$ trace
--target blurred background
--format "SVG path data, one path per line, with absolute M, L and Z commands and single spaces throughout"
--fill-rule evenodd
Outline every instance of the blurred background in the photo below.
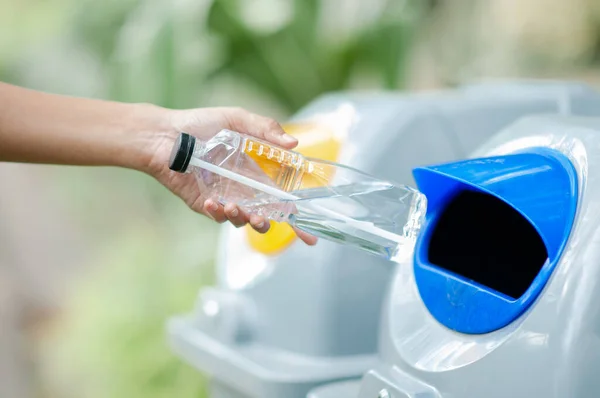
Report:
M 121 0 L 0 0 L 0 80 L 56 93 L 133 102 L 148 102 L 175 108 L 221 105 L 238 105 L 283 121 L 321 93 L 339 90 L 423 90 L 448 87 L 484 78 L 565 78 L 600 83 L 600 2 L 593 0 L 453 0 Z M 205 378 L 170 354 L 165 342 L 163 321 L 172 314 L 191 310 L 199 287 L 212 283 L 217 226 L 192 212 L 151 178 L 128 170 L 1 164 L 0 173 L 0 398 L 205 397 Z

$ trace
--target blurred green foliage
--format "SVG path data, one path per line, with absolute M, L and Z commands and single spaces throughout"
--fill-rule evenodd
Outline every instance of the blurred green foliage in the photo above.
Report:
M 93 270 L 73 288 L 65 315 L 51 335 L 46 338 L 43 351 L 45 389 L 65 398 L 71 397 L 84 398 L 126 397 L 165 398 L 173 396 L 195 398 L 205 396 L 207 382 L 203 376 L 171 354 L 165 342 L 164 321 L 174 313 L 189 310 L 194 301 L 198 287 L 212 279 L 210 264 L 213 259 L 207 255 L 199 265 L 197 254 L 215 245 L 214 235 L 207 230 L 197 231 L 188 230 L 188 239 L 182 239 L 181 233 L 174 236 L 149 229 L 147 225 L 133 225 L 115 235 L 108 245 L 97 253 Z
M 353 73 L 359 68 L 380 78 L 380 88 L 389 89 L 398 88 L 401 82 L 405 55 L 409 44 L 412 25 L 402 14 L 407 11 L 407 4 L 403 2 L 390 3 L 372 22 L 353 31 L 342 40 L 335 40 L 321 33 L 319 27 L 319 0 L 295 0 L 293 18 L 276 31 L 261 34 L 244 24 L 239 12 L 241 0 L 216 1 L 209 11 L 208 28 L 222 40 L 224 51 L 223 59 L 208 77 L 230 72 L 259 87 L 280 102 L 290 112 L 295 111 L 320 94 L 347 88 Z
M 404 62 L 416 24 L 429 5 L 422 1 L 374 1 L 368 4 L 355 1 L 297 0 L 177 0 L 171 1 L 111 0 L 103 2 L 81 0 L 68 21 L 67 45 L 77 43 L 96 59 L 107 87 L 102 96 L 117 100 L 155 103 L 169 107 L 191 107 L 203 104 L 214 90 L 219 90 L 218 83 L 223 78 L 229 78 L 254 90 L 275 103 L 288 115 L 322 93 L 346 88 L 356 79 L 364 78 L 376 81 L 369 88 L 396 89 L 402 86 Z M 260 19 L 271 13 L 275 22 L 261 24 Z M 331 10 L 327 16 L 324 12 L 329 2 Z M 336 30 L 336 24 L 342 25 L 341 32 Z

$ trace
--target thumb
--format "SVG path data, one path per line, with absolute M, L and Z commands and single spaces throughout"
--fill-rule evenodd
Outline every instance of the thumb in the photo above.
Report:
M 298 140 L 285 132 L 279 123 L 274 119 L 255 114 L 242 109 L 234 108 L 229 110 L 227 117 L 229 122 L 233 129 L 239 132 L 244 133 L 275 144 L 287 149 L 291 149 L 297 146 Z

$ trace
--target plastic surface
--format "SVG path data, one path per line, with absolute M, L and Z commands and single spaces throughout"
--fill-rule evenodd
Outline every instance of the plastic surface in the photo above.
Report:
M 397 261 L 411 252 L 425 212 L 426 200 L 418 191 L 409 187 L 380 180 L 350 167 L 322 160 L 304 157 L 298 153 L 280 148 L 260 140 L 228 130 L 223 130 L 204 143 L 196 139 L 188 169 L 196 175 L 201 191 L 206 198 L 211 197 L 224 204 L 233 202 L 246 212 L 257 214 L 276 221 L 285 221 L 316 236 L 362 249 L 390 260 Z M 175 145 L 172 151 L 185 160 L 191 155 Z M 181 145 L 194 137 L 182 134 L 186 139 L 179 140 Z
M 374 366 L 376 362 L 375 356 L 365 355 L 347 358 L 339 357 L 324 358 L 309 357 L 296 353 L 267 350 L 261 345 L 246 341 L 242 344 L 234 346 L 232 340 L 201 332 L 188 327 L 189 319 L 171 319 L 168 326 L 169 332 L 172 337 L 172 348 L 181 353 L 196 367 L 207 370 L 210 375 L 229 387 L 230 391 L 241 391 L 243 397 L 259 398 L 272 397 L 305 398 L 307 392 L 327 381 L 344 379 L 348 375 L 360 375 L 365 366 Z M 211 323 L 218 327 L 219 323 L 225 323 L 220 327 L 227 327 L 228 322 L 217 318 L 228 316 L 224 313 L 215 315 Z M 234 325 L 228 325 L 234 327 L 227 332 L 235 340 Z
M 558 151 L 568 158 L 576 170 L 578 191 L 577 211 L 569 237 L 554 271 L 534 303 L 520 316 L 503 328 L 484 334 L 465 334 L 449 329 L 434 318 L 424 305 L 417 287 L 412 259 L 396 267 L 382 322 L 379 349 L 380 364 L 375 368 L 400 373 L 422 384 L 434 388 L 442 397 L 465 398 L 497 398 L 562 397 L 583 398 L 599 396 L 600 386 L 597 370 L 600 365 L 600 346 L 597 341 L 600 319 L 597 302 L 600 298 L 600 253 L 598 244 L 600 233 L 600 119 L 551 116 L 525 118 L 492 138 L 468 157 L 481 158 L 510 155 L 520 151 L 543 147 Z M 358 398 L 370 398 L 372 395 L 359 395 Z M 548 212 L 548 219 L 556 213 Z
M 414 173 L 419 189 L 428 196 L 430 210 L 415 250 L 415 279 L 424 303 L 434 317 L 445 326 L 462 333 L 487 333 L 505 326 L 526 310 L 538 296 L 556 266 L 569 235 L 576 210 L 578 193 L 576 172 L 568 158 L 560 152 L 544 148 L 531 148 L 518 153 L 494 157 L 473 159 L 441 165 L 415 169 Z M 457 214 L 447 227 L 441 226 L 452 201 L 464 191 L 493 196 L 506 204 L 506 209 L 485 197 L 471 199 L 459 212 L 474 212 L 478 200 L 485 206 L 472 222 L 467 221 L 469 214 Z M 432 243 L 436 229 L 449 228 L 438 239 L 452 240 L 450 248 L 438 243 L 438 253 L 432 253 Z M 453 270 L 445 269 L 432 261 L 432 256 L 453 266 Z M 488 282 L 487 286 L 473 279 L 477 277 Z M 542 240 L 527 236 L 536 232 Z M 546 246 L 542 248 L 527 247 L 528 244 Z M 490 239 L 502 241 L 500 245 L 496 242 L 485 242 Z M 536 230 L 531 232 L 521 230 L 532 227 Z M 509 207 L 520 214 L 511 215 Z M 469 261 L 476 269 L 467 269 Z M 504 218 L 498 220 L 492 212 Z M 464 230 L 466 222 L 471 230 Z M 497 285 L 501 291 L 488 285 Z
M 323 386 L 318 387 L 315 389 L 309 392 L 306 398 L 355 398 L 358 394 L 361 382 L 360 379 L 355 379 L 353 380 L 347 380 L 339 382 L 333 383 Z

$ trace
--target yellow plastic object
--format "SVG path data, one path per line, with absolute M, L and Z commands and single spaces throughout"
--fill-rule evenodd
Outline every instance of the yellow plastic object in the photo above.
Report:
M 294 150 L 305 156 L 335 162 L 338 157 L 342 143 L 335 135 L 328 126 L 321 125 L 316 123 L 296 123 L 282 126 L 285 131 L 299 140 L 299 144 Z M 271 228 L 267 233 L 261 234 L 253 230 L 250 226 L 246 226 L 247 236 L 250 247 L 259 252 L 267 255 L 274 254 L 281 251 L 286 248 L 296 239 L 296 235 L 292 228 L 286 223 L 271 222 Z M 302 188 L 314 187 L 320 185 L 319 178 L 306 175 L 303 179 Z M 265 163 L 270 161 L 263 158 L 254 158 L 262 169 L 266 172 L 274 165 Z
M 271 226 L 268 232 L 264 234 L 260 234 L 250 227 L 246 226 L 248 242 L 251 248 L 263 254 L 270 255 L 275 254 L 289 246 L 297 237 L 295 233 L 289 224 L 276 222 L 271 221 Z

